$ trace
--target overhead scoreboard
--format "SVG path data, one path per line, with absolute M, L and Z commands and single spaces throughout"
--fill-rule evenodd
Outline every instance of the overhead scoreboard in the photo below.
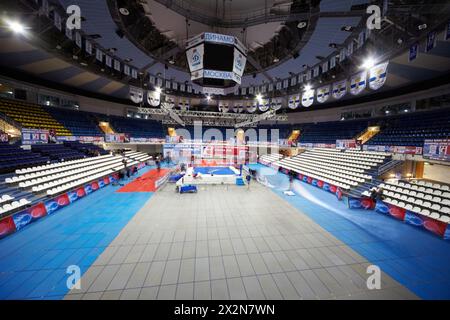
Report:
M 226 88 L 235 86 L 237 84 L 241 84 L 241 79 L 243 75 L 247 58 L 247 50 L 241 42 L 234 36 L 206 32 L 198 35 L 192 38 L 187 42 L 186 55 L 191 75 L 191 80 L 195 83 L 203 87 L 213 87 Z

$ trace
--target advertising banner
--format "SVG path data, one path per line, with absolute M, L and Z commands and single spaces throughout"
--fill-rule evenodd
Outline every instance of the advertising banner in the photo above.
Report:
M 105 142 L 110 143 L 126 143 L 130 142 L 130 138 L 128 134 L 121 133 L 119 134 L 105 134 Z
M 444 139 L 440 140 L 425 140 L 424 142 L 423 153 L 423 157 L 435 160 L 448 161 L 450 161 L 450 140 L 448 139 Z
M 189 66 L 190 71 L 193 72 L 203 69 L 204 53 L 204 45 L 202 44 L 195 47 L 191 48 L 186 51 L 186 54 Z
M 48 143 L 49 136 L 49 132 L 48 130 L 38 129 L 22 128 L 22 144 L 30 145 L 35 144 Z
M 349 139 L 345 140 L 336 140 L 336 148 L 341 149 L 345 149 L 356 148 L 356 140 L 354 139 Z

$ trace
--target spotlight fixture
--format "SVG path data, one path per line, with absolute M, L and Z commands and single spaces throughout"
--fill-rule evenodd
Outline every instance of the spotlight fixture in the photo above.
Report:
M 163 90 L 159 87 L 156 87 L 155 90 L 157 93 L 161 93 L 162 91 Z
M 278 63 L 279 61 L 280 60 L 276 57 L 274 57 L 273 61 L 274 63 Z
M 24 34 L 26 31 L 26 29 L 24 25 L 16 21 L 6 21 L 7 25 L 10 30 L 17 34 Z
M 374 59 L 371 57 L 367 57 L 369 58 L 366 58 L 360 68 L 363 69 L 368 69 L 372 68 L 375 64 L 376 63 Z
M 129 10 L 127 8 L 121 7 L 123 8 L 119 8 L 119 11 L 122 15 L 127 16 L 130 14 Z
M 345 25 L 347 26 L 343 26 L 341 29 L 341 31 L 352 32 L 354 29 L 354 27 L 349 25 Z
M 418 30 L 425 30 L 427 28 L 427 24 L 425 23 L 423 24 L 422 24 L 418 26 Z
M 312 88 L 310 84 L 306 84 L 304 87 L 304 91 L 310 91 Z
M 302 29 L 306 27 L 307 26 L 307 22 L 305 21 L 300 21 L 297 26 L 297 28 Z
M 211 100 L 211 96 L 210 95 L 206 95 L 206 100 L 209 101 Z

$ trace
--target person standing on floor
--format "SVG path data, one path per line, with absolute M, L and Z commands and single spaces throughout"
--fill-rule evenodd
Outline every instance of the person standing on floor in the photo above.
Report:
M 250 187 L 251 175 L 249 174 L 246 175 L 247 187 L 249 191 Z

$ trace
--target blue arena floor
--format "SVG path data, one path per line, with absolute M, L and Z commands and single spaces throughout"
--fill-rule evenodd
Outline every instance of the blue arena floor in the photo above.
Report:
M 450 242 L 445 241 L 430 233 L 373 211 L 359 210 L 349 210 L 345 201 L 338 201 L 334 195 L 302 182 L 295 180 L 293 188 L 297 196 L 287 196 L 283 193 L 289 186 L 288 176 L 265 166 L 256 164 L 249 166 L 262 172 L 273 187 L 273 191 L 311 218 L 325 229 L 369 261 L 379 266 L 383 271 L 423 299 L 450 299 Z
M 67 274 L 66 270 L 69 265 L 79 265 L 82 275 L 119 233 L 129 221 L 151 197 L 153 193 L 115 193 L 119 186 L 108 186 L 47 217 L 32 224 L 22 230 L 0 241 L 0 299 L 62 299 L 69 290 L 66 285 Z M 141 170 L 135 178 L 153 168 L 148 167 Z
M 235 175 L 235 174 L 230 168 L 226 167 L 195 167 L 194 169 L 194 173 L 208 174 L 219 175 Z

